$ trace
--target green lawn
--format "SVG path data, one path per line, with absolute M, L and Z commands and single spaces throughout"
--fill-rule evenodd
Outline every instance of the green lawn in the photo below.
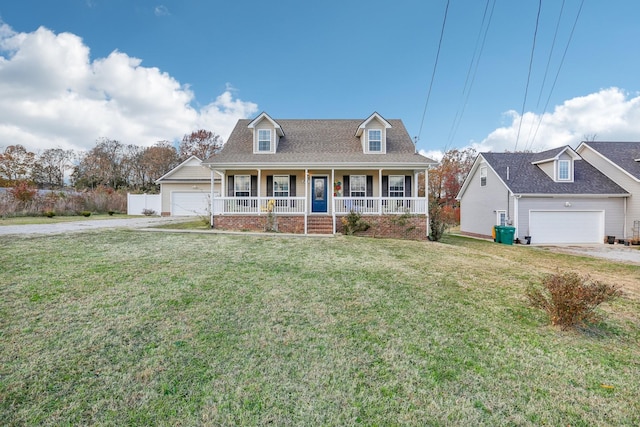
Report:
M 326 239 L 232 235 L 104 231 L 64 236 L 0 238 L 0 425 L 426 425 L 640 425 L 640 302 L 634 288 L 640 281 L 640 267 L 560 254 L 532 247 L 503 245 L 448 236 L 440 243 L 341 237 Z M 586 330 L 565 333 L 549 326 L 543 314 L 527 306 L 525 287 L 558 268 L 584 272 L 619 283 L 629 289 L 627 296 L 605 307 L 604 321 Z
M 131 216 L 124 214 L 116 214 L 112 215 L 104 214 L 93 214 L 88 217 L 85 217 L 81 215 L 69 216 L 55 216 L 50 218 L 45 216 L 33 216 L 11 217 L 0 217 L 0 226 L 17 225 L 40 224 L 45 224 L 65 222 L 110 219 L 135 218 L 140 216 Z

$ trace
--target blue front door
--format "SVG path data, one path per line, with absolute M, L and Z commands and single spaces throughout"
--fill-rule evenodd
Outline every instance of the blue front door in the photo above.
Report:
M 327 212 L 327 177 L 312 177 L 312 212 Z

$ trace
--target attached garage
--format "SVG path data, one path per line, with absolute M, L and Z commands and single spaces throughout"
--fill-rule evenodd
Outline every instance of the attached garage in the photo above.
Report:
M 181 192 L 175 191 L 171 193 L 171 216 L 199 216 L 208 214 L 208 210 L 209 198 L 207 193 L 199 192 Z
M 531 210 L 529 213 L 529 228 L 532 242 L 538 244 L 550 243 L 571 244 L 580 244 L 603 243 L 604 237 L 604 211 L 539 211 Z

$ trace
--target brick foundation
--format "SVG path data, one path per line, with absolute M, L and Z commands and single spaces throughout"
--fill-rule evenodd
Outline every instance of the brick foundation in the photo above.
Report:
M 267 221 L 269 217 L 266 215 L 255 216 L 255 215 L 226 215 L 222 216 L 214 216 L 214 228 L 219 229 L 241 231 L 265 231 L 267 227 Z M 278 232 L 300 234 L 304 234 L 304 216 L 292 216 L 278 215 L 274 217 L 276 226 Z
M 371 216 L 362 216 L 363 220 L 369 224 L 370 228 L 365 231 L 356 233 L 356 235 L 380 238 L 393 238 L 415 240 L 427 240 L 427 230 L 426 217 L 422 215 L 407 216 L 403 215 L 373 215 Z M 257 216 L 253 215 L 226 215 L 214 217 L 214 229 L 245 231 L 266 231 L 268 215 Z M 277 231 L 283 233 L 304 234 L 304 216 L 295 216 L 277 215 L 275 219 L 277 226 Z M 314 223 L 323 222 L 331 222 L 331 216 L 325 217 L 308 217 L 308 233 L 330 234 L 332 230 L 326 227 L 315 229 Z M 336 222 L 337 233 L 342 233 L 344 228 L 341 221 L 343 217 L 337 216 Z
M 401 215 L 388 215 L 376 216 L 378 215 L 366 216 L 362 215 L 362 219 L 370 226 L 368 230 L 354 233 L 359 236 L 366 236 L 380 238 L 391 238 L 413 240 L 427 240 L 427 228 L 426 217 L 423 215 L 413 215 L 409 216 Z M 337 232 L 342 233 L 344 229 L 342 221 L 342 217 L 338 217 L 336 223 Z

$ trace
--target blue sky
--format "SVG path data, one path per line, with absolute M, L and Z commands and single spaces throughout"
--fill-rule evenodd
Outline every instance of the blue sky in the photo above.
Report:
M 529 69 L 539 4 L 538 0 L 450 0 L 435 76 L 433 72 L 447 0 L 328 1 L 82 0 L 25 0 L 0 2 L 0 148 L 18 142 L 34 150 L 58 147 L 88 150 L 102 136 L 132 144 L 150 145 L 161 139 L 176 140 L 195 129 L 206 128 L 226 137 L 237 120 L 265 111 L 275 118 L 366 118 L 375 110 L 388 119 L 402 118 L 411 136 L 419 136 L 418 149 L 432 157 L 447 149 L 471 146 L 481 151 L 541 150 L 567 144 L 575 146 L 583 139 L 640 140 L 640 54 L 637 42 L 640 38 L 640 2 L 632 0 L 585 1 L 567 50 L 567 43 L 583 0 L 542 0 L 532 65 Z M 426 111 L 425 107 L 432 78 L 433 82 Z M 557 74 L 566 48 L 563 66 Z

